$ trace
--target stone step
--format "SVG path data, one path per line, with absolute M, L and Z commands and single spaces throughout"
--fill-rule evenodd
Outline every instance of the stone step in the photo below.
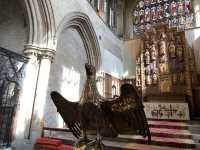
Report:
M 187 149 L 194 149 L 195 147 L 195 143 L 193 139 L 192 140 L 192 135 L 188 129 L 189 125 L 185 122 L 178 121 L 178 122 L 173 121 L 159 120 L 148 120 L 149 126 L 150 126 L 150 130 L 152 137 L 152 141 L 149 145 L 147 138 L 143 138 L 142 136 L 136 135 L 120 135 L 116 138 L 104 138 L 103 143 L 104 141 L 105 145 L 109 148 L 109 150 L 115 149 L 113 150 L 132 150 L 136 149 L 149 150 L 154 150 L 158 149 L 162 150 L 173 150 L 178 149 L 176 150 L 182 149 L 186 150 Z M 63 143 L 70 145 L 72 145 L 76 140 L 71 133 L 68 133 L 62 136 L 63 135 L 57 134 L 53 135 L 51 132 L 53 138 L 57 138 L 62 139 Z M 91 138 L 95 138 L 95 136 L 91 136 Z
M 149 145 L 147 139 L 148 138 L 143 138 L 142 136 L 136 135 L 120 135 L 116 138 L 104 138 L 104 143 L 108 146 L 110 146 L 105 143 L 109 142 L 118 143 L 135 144 L 133 143 L 138 144 L 150 146 L 161 146 L 175 148 L 188 148 L 190 149 L 195 148 L 195 144 L 193 140 L 191 138 L 187 139 L 187 138 L 168 137 L 167 138 L 166 134 L 162 134 L 166 137 L 160 136 L 154 136 L 154 134 L 152 134 L 152 141 Z M 73 144 L 76 140 L 71 138 L 71 136 L 63 138 L 64 143 L 71 144 Z
M 174 129 L 158 128 L 150 128 L 151 135 L 154 136 L 162 137 L 177 138 L 188 139 L 192 139 L 192 134 L 189 132 L 191 131 L 179 129 Z
M 148 120 L 149 127 L 156 128 L 160 128 L 175 129 L 188 129 L 189 125 L 185 122 L 179 122 L 181 121 L 176 122 L 174 121 L 160 120 Z
M 161 137 L 156 136 L 152 136 L 150 145 L 165 146 L 181 148 L 195 148 L 195 144 L 193 140 L 191 139 L 177 138 Z M 142 136 L 136 135 L 120 135 L 119 137 L 114 140 L 120 142 L 135 143 L 144 144 L 148 144 L 147 138 L 143 138 Z M 112 141 L 113 139 L 106 138 L 106 140 L 110 140 Z
M 151 145 L 145 144 L 133 143 L 121 142 L 105 141 L 104 143 L 108 148 L 108 150 L 195 150 L 192 148 L 176 148 L 178 147 L 174 148 L 175 147 L 161 146 Z

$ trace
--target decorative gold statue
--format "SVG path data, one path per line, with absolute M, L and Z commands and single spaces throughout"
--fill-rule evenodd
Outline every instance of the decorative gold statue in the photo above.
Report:
M 179 76 L 179 80 L 180 84 L 183 84 L 185 81 L 185 76 L 184 72 L 180 72 Z
M 151 60 L 156 60 L 157 56 L 156 50 L 156 46 L 157 45 L 153 44 L 151 46 Z
M 169 52 L 170 58 L 175 58 L 176 56 L 176 48 L 173 41 L 171 41 L 169 45 Z
M 151 69 L 149 65 L 145 67 L 145 73 L 146 75 L 150 75 L 151 71 Z
M 169 69 L 168 71 L 168 67 L 167 63 L 160 63 L 159 69 L 161 74 L 163 74 L 168 73 Z
M 159 50 L 160 55 L 166 55 L 167 53 L 166 54 L 167 49 L 166 42 L 163 40 L 161 40 L 159 44 L 160 47 L 159 48 L 160 52 Z
M 151 76 L 150 75 L 146 75 L 145 81 L 146 79 L 146 85 L 151 85 Z
M 156 72 L 153 72 L 152 78 L 152 82 L 153 84 L 157 84 L 158 78 Z
M 149 50 L 146 49 L 144 56 L 145 56 L 145 64 L 148 65 L 150 64 L 150 55 Z
M 176 84 L 177 82 L 177 74 L 175 72 L 172 76 L 172 80 L 173 84 Z
M 178 46 L 177 49 L 177 53 L 178 61 L 183 61 L 183 47 L 182 46 Z

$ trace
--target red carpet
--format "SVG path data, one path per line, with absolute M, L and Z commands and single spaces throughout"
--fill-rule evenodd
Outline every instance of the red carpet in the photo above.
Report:
M 49 138 L 43 137 L 45 138 L 41 138 L 37 139 L 35 146 L 34 144 L 35 149 L 51 150 L 73 150 L 73 147 L 68 145 L 64 145 L 62 142 L 62 140 Z

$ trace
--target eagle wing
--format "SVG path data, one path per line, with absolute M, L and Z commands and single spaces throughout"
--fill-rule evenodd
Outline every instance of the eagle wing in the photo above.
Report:
M 55 91 L 54 91 L 52 92 L 51 93 L 51 97 L 54 103 L 57 108 L 57 110 L 60 114 L 70 130 L 76 138 L 80 138 L 81 134 L 80 119 L 80 115 L 79 104 L 75 102 L 71 102 L 64 98 L 62 95 Z
M 129 96 L 127 97 L 121 96 L 123 97 L 119 97 L 111 106 L 112 116 L 112 123 L 115 128 L 118 132 L 120 134 L 125 134 L 129 133 L 140 134 L 146 137 L 147 135 L 150 141 L 151 139 L 151 137 L 148 124 L 143 107 L 142 103 L 141 103 L 137 100 L 134 98 Z

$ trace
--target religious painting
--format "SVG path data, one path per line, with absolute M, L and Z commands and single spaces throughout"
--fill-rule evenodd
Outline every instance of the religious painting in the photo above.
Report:
M 166 78 L 162 80 L 159 82 L 160 86 L 159 84 L 160 88 L 160 92 L 163 93 L 171 92 L 171 90 L 172 84 L 170 79 L 168 78 Z

